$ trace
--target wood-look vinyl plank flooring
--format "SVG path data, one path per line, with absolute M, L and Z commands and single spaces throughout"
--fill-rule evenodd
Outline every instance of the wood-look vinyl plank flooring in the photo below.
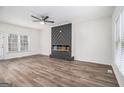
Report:
M 22 58 L 11 59 L 2 61 L 0 61 L 0 83 L 8 83 L 10 86 L 15 87 L 115 87 L 119 86 L 115 76 L 113 71 L 112 75 L 111 73 L 107 73 L 107 70 L 110 69 L 112 70 L 112 67 L 108 65 L 103 65 L 94 63 L 77 61 L 68 61 L 52 58 L 46 57 L 48 56 L 38 55 L 33 55 L 35 56 L 31 56 Z

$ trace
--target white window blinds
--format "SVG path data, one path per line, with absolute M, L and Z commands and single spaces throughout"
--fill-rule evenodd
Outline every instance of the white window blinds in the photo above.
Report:
M 28 36 L 23 35 L 25 36 L 21 35 L 20 38 L 20 43 L 21 47 L 20 45 L 20 51 L 28 51 L 28 47 L 29 45 L 28 40 Z
M 117 52 L 116 50 L 117 57 L 116 60 L 117 58 L 116 63 L 119 68 L 120 66 L 120 52 L 121 46 L 120 39 L 121 25 L 121 19 L 120 15 L 119 15 L 116 21 L 116 48 Z
M 124 9 L 123 9 L 120 14 L 117 20 L 116 21 L 116 43 L 117 57 L 116 63 L 121 73 L 124 75 Z
M 8 51 L 11 52 L 17 52 L 18 50 L 18 35 L 14 34 L 9 34 L 8 39 Z
M 21 35 L 13 34 L 9 34 L 8 37 L 8 52 L 24 52 L 29 50 L 29 37 L 26 35 Z
M 121 44 L 119 45 L 121 45 L 120 52 L 120 69 L 124 76 L 124 8 L 121 13 L 121 29 L 120 40 Z

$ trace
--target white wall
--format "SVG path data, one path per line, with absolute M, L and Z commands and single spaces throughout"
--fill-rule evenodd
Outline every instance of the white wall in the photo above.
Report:
M 41 54 L 49 56 L 51 53 L 51 27 L 47 26 L 49 25 L 44 25 L 41 32 L 40 37 L 40 46 Z
M 89 62 L 94 62 L 102 64 L 111 64 L 112 58 L 112 48 L 111 50 L 112 44 L 112 33 L 111 18 L 108 17 L 108 18 L 97 19 L 88 21 L 87 22 L 77 21 L 73 22 L 73 27 L 72 25 L 73 29 L 73 48 L 74 46 L 73 51 L 74 53 L 73 54 L 76 60 L 79 60 Z
M 0 22 L 0 32 L 3 32 L 5 34 L 13 33 L 21 35 L 28 35 L 30 39 L 30 50 L 28 52 L 24 52 L 12 53 L 8 53 L 7 50 L 7 43 L 5 48 L 4 51 L 5 57 L 6 59 L 18 57 L 26 56 L 30 55 L 39 54 L 40 52 L 39 53 L 40 46 L 40 42 L 39 44 L 40 40 L 40 31 L 33 29 L 23 27 L 15 25 L 4 23 Z M 5 43 L 7 41 L 6 39 Z
M 85 61 L 90 62 L 94 62 L 102 64 L 111 64 L 112 58 L 112 26 L 112 22 L 111 18 L 108 17 L 108 18 L 97 19 L 88 21 L 87 22 L 77 21 L 73 21 L 72 24 L 72 56 L 76 57 L 75 58 L 75 60 Z M 51 28 L 49 26 L 45 26 L 43 30 L 42 28 L 41 35 L 41 54 L 48 55 L 51 53 Z
M 116 34 L 115 21 L 120 12 L 120 11 L 122 7 L 116 7 L 116 8 L 113 14 L 112 21 L 112 46 L 113 54 L 112 52 L 113 56 L 112 54 L 113 58 L 112 65 L 116 76 L 119 83 L 119 85 L 124 87 L 124 75 L 123 77 L 119 70 L 116 64 L 117 62 L 118 61 L 119 61 L 117 54 L 116 43 Z

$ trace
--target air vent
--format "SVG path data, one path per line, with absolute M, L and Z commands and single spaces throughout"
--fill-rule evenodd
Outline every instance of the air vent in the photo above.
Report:
M 110 69 L 108 69 L 107 72 L 108 73 L 112 74 L 114 72 Z

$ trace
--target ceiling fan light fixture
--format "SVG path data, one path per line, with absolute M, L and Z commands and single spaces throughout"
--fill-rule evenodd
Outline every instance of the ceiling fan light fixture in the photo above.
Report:
M 39 23 L 43 25 L 46 23 L 43 21 L 41 22 Z

